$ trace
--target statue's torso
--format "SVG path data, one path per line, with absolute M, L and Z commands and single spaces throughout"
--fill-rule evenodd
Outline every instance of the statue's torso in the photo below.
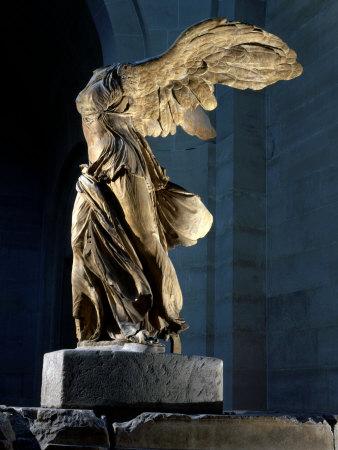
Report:
M 146 141 L 134 128 L 129 113 L 121 113 L 120 109 L 125 107 L 121 89 L 113 77 L 112 71 L 107 68 L 105 72 L 103 69 L 93 76 L 87 85 L 79 94 L 76 101 L 78 110 L 82 117 L 82 125 L 84 134 L 88 147 L 88 156 L 90 165 L 97 162 L 96 166 L 112 179 L 123 169 L 132 174 L 143 177 L 147 182 L 150 189 L 161 189 L 167 182 L 168 178 L 152 153 Z M 103 165 L 99 160 L 106 161 Z
M 111 145 L 112 137 L 111 133 L 108 131 L 100 119 L 96 118 L 89 121 L 84 118 L 82 121 L 82 126 L 84 135 L 87 143 L 88 149 L 88 155 L 89 163 L 91 164 L 98 160 L 103 151 L 110 145 Z

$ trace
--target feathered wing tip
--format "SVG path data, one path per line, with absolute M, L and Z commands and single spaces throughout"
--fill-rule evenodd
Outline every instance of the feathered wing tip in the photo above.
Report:
M 208 139 L 215 136 L 215 131 L 212 127 L 208 118 L 202 109 L 211 110 L 216 109 L 217 103 L 214 93 L 214 85 L 218 83 L 240 89 L 249 89 L 258 90 L 282 80 L 290 80 L 302 74 L 302 66 L 298 63 L 295 51 L 291 49 L 278 37 L 255 26 L 236 22 L 229 22 L 222 17 L 201 22 L 184 31 L 166 53 L 156 58 L 137 64 L 124 66 L 120 73 L 124 93 L 129 99 L 128 113 L 132 116 L 135 128 L 145 136 L 165 136 L 175 134 L 178 124 L 189 134 L 196 135 L 202 139 Z

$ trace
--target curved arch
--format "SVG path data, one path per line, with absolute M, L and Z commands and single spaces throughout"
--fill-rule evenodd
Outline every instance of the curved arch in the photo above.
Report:
M 108 65 L 114 62 L 113 60 L 116 54 L 116 48 L 117 44 L 113 28 L 109 14 L 106 4 L 103 0 L 96 1 L 90 0 L 86 0 L 91 16 L 98 34 L 101 46 L 103 59 L 103 65 Z
M 95 2 L 91 0 L 87 0 L 88 5 L 99 36 L 100 41 L 103 54 L 103 62 L 105 66 L 120 61 L 131 61 L 144 58 L 147 50 L 146 46 L 147 38 L 145 25 L 143 21 L 141 12 L 137 1 L 131 0 L 125 0 L 122 2 L 105 2 L 102 0 Z

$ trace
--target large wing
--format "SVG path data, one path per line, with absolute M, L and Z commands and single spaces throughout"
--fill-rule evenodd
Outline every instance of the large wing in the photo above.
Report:
M 213 110 L 218 105 L 214 95 L 214 85 L 218 83 L 241 89 L 261 89 L 280 80 L 288 80 L 302 74 L 302 67 L 296 60 L 296 53 L 292 50 L 279 38 L 255 26 L 236 22 L 228 22 L 223 17 L 204 21 L 189 28 L 181 35 L 167 52 L 156 58 L 133 64 L 127 64 L 120 67 L 120 74 L 123 92 L 127 106 L 126 113 L 132 117 L 134 127 L 144 136 L 165 136 L 176 133 L 176 128 L 179 124 L 186 132 L 204 139 L 208 139 L 215 136 L 215 132 L 202 108 L 206 110 Z

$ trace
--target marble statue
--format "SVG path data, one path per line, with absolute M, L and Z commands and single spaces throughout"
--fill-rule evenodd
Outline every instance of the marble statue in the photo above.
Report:
M 167 136 L 175 133 L 178 125 L 190 134 L 205 140 L 215 137 L 215 132 L 204 110 L 214 110 L 217 105 L 213 86 L 218 83 L 240 89 L 261 89 L 280 80 L 288 80 L 301 75 L 302 67 L 296 60 L 296 54 L 279 38 L 255 26 L 216 18 L 199 23 L 187 29 L 165 53 L 157 57 L 132 64 L 117 64 L 96 70 L 87 85 L 77 98 L 77 107 L 82 117 L 83 130 L 88 146 L 89 164 L 81 166 L 82 172 L 77 184 L 77 195 L 73 211 L 72 228 L 73 265 L 72 274 L 73 306 L 77 337 L 80 342 L 118 341 L 151 344 L 162 338 L 176 337 L 189 326 L 180 316 L 182 305 L 182 295 L 176 273 L 167 251 L 177 245 L 192 246 L 208 232 L 212 224 L 212 216 L 198 196 L 173 183 L 155 158 L 146 140 L 146 136 Z

